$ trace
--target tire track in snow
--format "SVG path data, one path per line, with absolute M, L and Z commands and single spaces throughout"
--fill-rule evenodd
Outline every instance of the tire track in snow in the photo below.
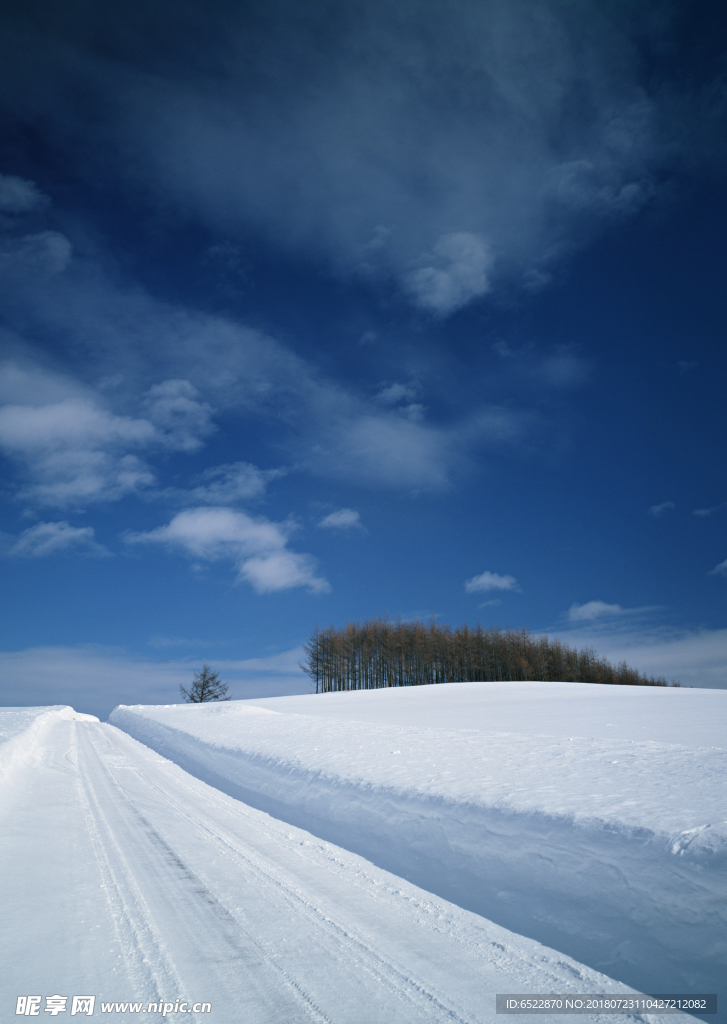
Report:
M 106 899 L 109 904 L 118 939 L 129 975 L 138 984 L 148 1000 L 157 1002 L 165 988 L 172 991 L 181 983 L 172 966 L 162 951 L 159 937 L 126 862 L 121 848 L 102 808 L 97 791 L 85 769 L 87 762 L 78 745 L 85 746 L 84 737 L 75 726 L 71 735 L 80 788 L 84 797 L 87 823 Z

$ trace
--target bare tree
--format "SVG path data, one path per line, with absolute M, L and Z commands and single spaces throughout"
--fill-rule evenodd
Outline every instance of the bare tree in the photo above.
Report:
M 231 698 L 227 696 L 228 684 L 221 681 L 218 672 L 212 670 L 210 666 L 205 663 L 200 671 L 194 673 L 193 681 L 189 689 L 180 685 L 180 690 L 186 702 L 195 703 L 230 700 Z

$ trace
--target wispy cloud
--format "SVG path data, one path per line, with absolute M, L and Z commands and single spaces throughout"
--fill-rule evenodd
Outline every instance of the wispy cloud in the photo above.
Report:
M 321 519 L 317 524 L 319 528 L 338 530 L 364 529 L 359 512 L 349 508 L 344 508 L 330 513 Z
M 144 397 L 143 405 L 149 420 L 155 428 L 155 440 L 173 450 L 185 452 L 194 452 L 202 447 L 204 438 L 215 430 L 211 422 L 212 407 L 207 403 L 200 400 L 198 390 L 188 380 L 172 379 L 152 386 Z
M 670 501 L 666 501 L 659 504 L 651 506 L 648 513 L 653 517 L 658 518 L 663 515 L 664 512 L 675 508 L 674 502 Z
M 611 604 L 600 600 L 594 600 L 581 604 L 573 603 L 565 614 L 565 618 L 571 623 L 575 624 L 584 623 L 596 623 L 606 629 L 613 628 L 631 628 L 637 620 L 648 620 L 655 613 L 661 610 L 662 606 L 654 605 L 649 606 L 625 607 L 615 603 Z M 621 625 L 616 621 L 620 619 Z
M 415 399 L 420 397 L 420 387 L 410 383 L 395 382 L 382 387 L 376 395 L 376 402 L 384 406 L 396 408 L 399 414 L 404 416 L 411 421 L 418 422 L 423 420 L 426 412 L 425 406 Z
M 539 349 L 532 343 L 522 345 L 516 348 L 504 340 L 498 340 L 490 346 L 500 358 L 503 375 L 512 380 L 516 380 L 523 386 L 535 387 L 541 394 L 545 387 L 550 392 L 562 392 L 579 386 L 587 380 L 592 369 L 591 363 L 579 353 L 577 346 L 560 344 L 548 349 Z
M 576 647 L 589 646 L 615 664 L 623 661 L 645 674 L 663 677 L 670 681 L 678 681 L 690 686 L 727 688 L 727 629 L 691 629 L 666 627 L 653 624 L 639 616 L 626 614 L 608 619 L 576 623 L 572 630 L 553 629 L 547 631 Z
M 9 214 L 24 214 L 41 209 L 49 204 L 49 199 L 39 190 L 34 182 L 16 176 L 0 174 L 0 213 Z
M 243 512 L 211 507 L 192 509 L 179 513 L 168 524 L 148 532 L 127 534 L 125 540 L 129 545 L 158 544 L 177 550 L 202 561 L 230 561 L 237 567 L 239 580 L 247 582 L 259 593 L 268 593 L 304 586 L 315 594 L 330 591 L 329 583 L 315 574 L 315 561 L 310 555 L 296 553 L 288 548 L 288 540 L 295 527 L 292 522 L 278 523 L 261 517 L 253 518 Z
M 710 571 L 709 575 L 718 575 L 727 576 L 727 558 Z
M 473 430 L 468 422 L 446 426 L 424 422 L 424 408 L 415 402 L 398 409 L 376 398 L 370 400 L 321 376 L 315 368 L 273 339 L 225 317 L 197 313 L 157 301 L 139 291 L 122 291 L 95 273 L 89 281 L 82 274 L 61 292 L 34 293 L 23 313 L 38 321 L 38 330 L 73 331 L 73 343 L 92 358 L 112 384 L 102 392 L 32 364 L 6 365 L 0 375 L 0 397 L 7 403 L 0 411 L 0 448 L 14 459 L 25 477 L 20 494 L 28 501 L 63 506 L 116 498 L 155 486 L 156 474 L 149 460 L 156 451 L 197 451 L 212 432 L 212 411 L 246 413 L 276 428 L 278 443 L 299 467 L 319 475 L 396 488 L 431 489 L 445 487 L 479 438 L 494 434 L 489 422 Z M 243 470 L 241 461 L 234 470 L 216 469 L 198 483 L 200 501 L 225 505 L 257 490 L 273 477 L 272 471 Z M 174 372 L 171 379 L 153 382 L 160 369 Z
M 467 593 L 485 592 L 493 590 L 514 591 L 520 591 L 520 587 L 516 579 L 510 575 L 501 575 L 486 570 L 485 572 L 473 577 L 465 582 L 464 587 Z
M 611 604 L 598 600 L 593 600 L 580 605 L 574 603 L 570 608 L 567 615 L 568 619 L 572 622 L 585 621 L 592 621 L 598 618 L 618 616 L 624 614 L 624 610 L 619 604 Z
M 0 414 L 0 446 L 16 461 L 24 477 L 19 493 L 25 501 L 62 507 L 109 500 L 157 488 L 153 454 L 171 450 L 194 453 L 207 441 L 217 423 L 230 413 L 251 415 L 275 428 L 277 445 L 297 467 L 320 476 L 413 491 L 444 489 L 473 465 L 478 451 L 517 445 L 534 436 L 537 417 L 526 410 L 483 402 L 435 419 L 422 402 L 419 383 L 387 383 L 374 396 L 326 378 L 315 366 L 269 335 L 227 317 L 164 302 L 104 271 L 101 261 L 79 253 L 51 283 L 41 283 L 26 266 L 23 287 L 4 288 L 8 319 L 26 334 L 54 335 L 83 356 L 79 365 L 93 367 L 85 382 L 66 378 L 31 360 L 32 345 L 17 340 L 24 357 L 6 365 L 0 374 L 0 399 L 6 403 Z M 197 497 L 178 491 L 175 500 L 227 505 L 257 491 L 273 471 L 223 470 L 197 483 Z M 572 357 L 563 356 L 550 376 L 573 378 Z M 470 251 L 458 241 L 450 253 Z
M 383 385 L 376 396 L 377 400 L 385 405 L 397 405 L 401 404 L 406 405 L 415 400 L 418 396 L 418 389 L 411 384 L 406 384 L 399 382 Z
M 553 352 L 533 361 L 531 365 L 531 373 L 534 378 L 556 389 L 567 389 L 583 383 L 587 378 L 590 370 L 590 366 L 587 360 L 577 354 L 572 348 L 565 346 L 560 346 Z
M 670 23 L 668 12 L 655 19 L 650 3 L 614 16 L 609 7 L 514 0 L 455 1 L 442 8 L 427 3 L 403 18 L 397 6 L 378 0 L 365 6 L 345 5 L 335 20 L 324 3 L 309 3 L 303 20 L 282 0 L 271 0 L 269 16 L 259 21 L 220 2 L 208 4 L 203 33 L 195 16 L 164 4 L 146 7 L 137 33 L 115 34 L 113 53 L 82 24 L 70 6 L 57 43 L 48 32 L 21 48 L 9 30 L 3 57 L 11 67 L 12 95 L 21 122 L 55 124 L 55 144 L 92 177 L 101 170 L 128 177 L 170 206 L 215 228 L 261 231 L 277 246 L 318 256 L 338 271 L 394 280 L 415 305 L 441 317 L 486 294 L 493 280 L 547 280 L 546 268 L 609 218 L 630 216 L 650 200 L 675 149 L 661 95 L 643 71 L 641 48 L 649 40 L 661 45 Z M 164 74 L 153 75 L 138 55 L 138 38 L 162 40 Z M 29 45 L 43 55 L 44 76 L 16 58 Z M 77 157 L 79 136 L 88 141 Z
M 362 403 L 353 403 L 347 410 L 340 408 L 318 434 L 318 442 L 302 453 L 301 465 L 315 473 L 347 479 L 366 484 L 380 484 L 396 488 L 436 490 L 449 486 L 451 472 L 462 464 L 464 455 L 462 439 L 455 430 L 418 422 L 393 412 L 368 411 Z
M 23 283 L 30 279 L 41 285 L 64 271 L 71 261 L 72 247 L 68 239 L 59 232 L 48 230 L 19 237 L 0 238 L 0 270 L 7 283 Z
M 263 496 L 270 481 L 285 475 L 285 469 L 262 470 L 251 463 L 241 462 L 224 464 L 207 469 L 199 476 L 200 484 L 186 490 L 180 489 L 168 489 L 163 492 L 164 497 L 186 504 L 207 504 L 219 506 L 227 506 L 249 501 Z
M 187 638 L 183 637 L 160 635 L 153 635 L 147 640 L 147 645 L 152 648 L 159 648 L 161 649 L 169 647 L 188 648 L 200 648 L 205 646 L 205 642 L 198 638 L 192 637 Z M 220 645 L 207 644 L 206 646 L 211 647 Z
M 106 556 L 110 554 L 107 548 L 96 541 L 93 527 L 73 527 L 65 520 L 55 522 L 40 522 L 22 532 L 9 550 L 9 554 L 22 557 L 38 558 L 65 552 L 84 555 L 99 556 Z

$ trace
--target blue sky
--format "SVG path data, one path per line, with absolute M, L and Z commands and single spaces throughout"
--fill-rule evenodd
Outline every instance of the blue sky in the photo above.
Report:
M 690 685 L 727 686 L 727 496 L 724 449 L 727 19 L 718 4 L 532 0 L 378 3 L 108 3 L 25 1 L 5 4 L 0 161 L 0 456 L 2 460 L 0 670 L 5 704 L 67 703 L 104 716 L 117 702 L 170 702 L 204 660 L 221 669 L 236 697 L 307 689 L 297 670 L 301 644 L 316 626 L 385 614 L 543 630 Z

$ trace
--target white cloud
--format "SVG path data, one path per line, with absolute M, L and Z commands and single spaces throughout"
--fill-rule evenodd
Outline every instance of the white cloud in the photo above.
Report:
M 108 444 L 134 445 L 150 443 L 154 436 L 154 428 L 148 420 L 110 414 L 90 399 L 68 399 L 61 402 L 44 406 L 23 406 L 7 404 L 0 411 L 0 442 L 11 453 L 29 453 Z
M 727 559 L 716 566 L 710 571 L 709 575 L 722 575 L 727 576 Z
M 309 555 L 296 553 L 288 550 L 266 551 L 265 553 L 242 560 L 239 572 L 240 578 L 248 582 L 259 593 L 269 593 L 299 587 L 305 587 L 313 593 L 325 593 L 330 591 L 330 586 L 326 580 L 316 575 L 316 560 Z
M 56 522 L 41 522 L 23 531 L 8 552 L 12 555 L 37 558 L 69 551 L 79 554 L 101 556 L 109 554 L 108 550 L 94 539 L 94 528 L 90 527 L 75 528 L 66 521 Z
M 347 508 L 343 508 L 327 515 L 319 521 L 318 526 L 322 528 L 344 530 L 353 528 L 362 530 L 363 526 L 361 522 L 360 515 L 357 511 Z
M 692 513 L 696 516 L 704 518 L 704 517 L 708 517 L 718 510 L 722 506 L 713 506 L 715 507 L 695 509 Z
M 243 557 L 266 550 L 274 550 L 285 546 L 291 529 L 287 524 L 274 523 L 262 518 L 253 519 L 245 513 L 224 508 L 212 508 L 189 509 L 175 515 L 169 524 L 145 533 L 129 534 L 126 539 L 128 543 L 162 543 L 181 548 L 196 557 L 207 560 L 235 557 Z
M 212 467 L 200 475 L 201 484 L 187 491 L 173 492 L 190 503 L 201 503 L 221 506 L 234 504 L 261 496 L 270 481 L 284 475 L 284 469 L 264 470 L 244 461 Z
M 665 511 L 676 508 L 674 502 L 670 501 L 665 501 L 665 502 L 650 507 L 649 512 L 650 515 L 657 518 L 661 516 Z
M 238 578 L 247 581 L 261 594 L 303 586 L 316 594 L 330 590 L 328 582 L 315 574 L 315 561 L 311 556 L 290 551 L 287 547 L 289 537 L 295 528 L 293 523 L 276 523 L 261 517 L 253 518 L 243 512 L 213 507 L 192 509 L 179 513 L 168 524 L 146 533 L 130 534 L 125 537 L 128 544 L 159 543 L 205 561 L 229 560 L 238 567 Z
M 591 621 L 606 616 L 615 616 L 624 614 L 624 610 L 619 604 L 608 604 L 602 601 L 597 600 L 593 600 L 580 605 L 574 603 L 570 608 L 568 612 L 568 619 L 573 622 L 580 621 Z
M 22 499 L 44 505 L 60 506 L 99 501 L 113 500 L 152 484 L 155 478 L 148 466 L 136 456 L 125 452 L 128 447 L 145 447 L 153 441 L 155 430 L 149 421 L 113 415 L 88 399 L 69 399 L 42 407 L 7 405 L 0 409 L 0 450 L 20 463 L 28 480 L 19 492 Z
M 42 208 L 48 204 L 48 199 L 37 187 L 34 182 L 15 176 L 0 174 L 0 213 L 11 214 L 19 214 L 28 213 Z
M 467 593 L 484 592 L 493 590 L 514 591 L 518 591 L 521 589 L 516 579 L 510 575 L 501 575 L 488 571 L 486 571 L 466 581 L 464 586 Z
M 491 286 L 489 276 L 494 260 L 489 248 L 483 239 L 469 232 L 459 232 L 445 235 L 436 242 L 430 255 L 421 257 L 420 266 L 407 272 L 403 278 L 404 287 L 416 305 L 439 316 L 447 316 L 489 291 Z
M 12 365 L 0 368 L 0 397 L 6 397 L 6 404 L 0 406 L 0 450 L 21 466 L 25 479 L 19 491 L 20 498 L 43 505 L 64 506 L 114 500 L 151 486 L 155 480 L 153 471 L 136 452 L 163 449 L 194 451 L 211 430 L 209 406 L 196 398 L 197 392 L 187 381 L 167 381 L 150 389 L 144 403 L 146 417 L 118 415 L 101 405 L 96 397 L 60 378 L 41 370 L 35 372 Z M 16 386 L 23 395 L 25 405 L 7 401 Z M 39 384 L 37 394 L 31 398 L 34 379 Z

